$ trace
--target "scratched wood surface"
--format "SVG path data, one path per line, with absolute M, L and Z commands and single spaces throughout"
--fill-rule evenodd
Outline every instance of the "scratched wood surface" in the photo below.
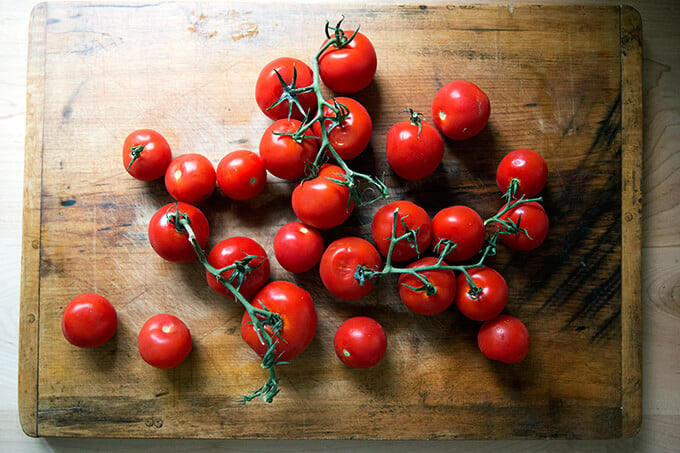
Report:
M 179 3 L 111 8 L 104 4 L 48 3 L 34 9 L 30 33 L 20 345 L 20 417 L 26 433 L 41 436 L 277 438 L 607 438 L 633 435 L 640 419 L 639 233 L 640 43 L 639 17 L 627 8 L 358 6 L 294 9 L 290 6 Z M 489 263 L 508 279 L 511 299 L 506 311 L 524 320 L 532 335 L 531 353 L 520 366 L 505 366 L 485 360 L 476 349 L 476 323 L 466 320 L 453 309 L 430 319 L 410 313 L 397 299 L 394 279 L 385 278 L 370 296 L 353 303 L 338 301 L 323 290 L 315 270 L 297 277 L 287 273 L 273 260 L 272 279 L 291 279 L 311 291 L 320 317 L 317 335 L 307 351 L 281 370 L 284 388 L 274 404 L 239 405 L 237 396 L 259 386 L 264 376 L 257 359 L 239 337 L 241 311 L 204 285 L 201 265 L 164 263 L 148 246 L 145 224 L 156 209 L 170 200 L 161 183 L 141 183 L 128 177 L 120 162 L 121 141 L 136 127 L 152 127 L 164 133 L 176 153 L 203 152 L 216 164 L 225 153 L 238 148 L 257 149 L 260 135 L 269 123 L 254 104 L 253 84 L 260 67 L 278 55 L 309 59 L 321 43 L 323 23 L 343 15 L 372 39 L 380 61 L 375 81 L 358 96 L 374 117 L 374 133 L 370 148 L 350 165 L 378 173 L 385 171 L 392 198 L 406 198 L 420 203 L 431 214 L 450 204 L 468 204 L 488 218 L 501 203 L 493 178 L 499 158 L 512 149 L 529 146 L 545 156 L 551 173 L 544 195 L 552 232 L 542 247 L 533 253 L 516 253 L 502 247 Z M 462 143 L 448 142 L 444 163 L 430 179 L 412 184 L 393 177 L 384 159 L 385 134 L 407 104 L 429 116 L 429 101 L 442 84 L 457 78 L 475 80 L 493 101 L 490 124 L 478 137 Z M 275 229 L 294 218 L 288 202 L 293 185 L 271 178 L 265 192 L 250 202 L 231 202 L 217 193 L 203 204 L 212 226 L 211 243 L 240 233 L 258 239 L 270 254 Z M 119 330 L 111 342 L 95 351 L 69 347 L 60 333 L 60 315 L 72 296 L 88 290 L 107 295 L 119 311 Z M 137 356 L 136 334 L 146 319 L 162 311 L 181 316 L 193 331 L 194 350 L 185 363 L 169 372 L 150 368 Z M 366 371 L 347 370 L 334 356 L 331 337 L 342 320 L 359 313 L 375 317 L 388 331 L 388 352 L 381 365 Z M 369 237 L 372 206 L 356 211 L 343 227 L 324 233 L 327 242 L 346 234 Z

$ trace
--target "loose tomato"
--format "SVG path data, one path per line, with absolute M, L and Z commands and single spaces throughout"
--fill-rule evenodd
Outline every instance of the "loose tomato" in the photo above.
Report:
M 466 139 L 478 134 L 487 124 L 490 113 L 490 104 L 488 96 L 476 85 L 470 82 L 462 80 L 456 80 L 448 83 L 441 88 L 434 97 L 432 105 L 432 115 L 433 121 L 438 130 L 451 139 L 460 140 Z
M 515 180 L 517 185 L 514 193 L 515 197 L 519 197 L 524 194 L 527 197 L 532 197 L 538 194 L 543 188 L 547 180 L 548 170 L 546 162 L 541 155 L 530 149 L 518 149 L 507 154 L 500 162 L 496 174 L 496 179 L 499 190 L 503 193 L 507 192 L 513 180 Z
M 137 179 L 145 181 L 150 181 L 155 180 L 164 176 L 166 170 L 172 159 L 172 155 L 170 147 L 168 143 L 164 137 L 156 131 L 149 129 L 140 129 L 129 134 L 125 140 L 122 153 L 123 163 L 126 170 L 130 175 Z
M 258 308 L 265 308 L 279 315 L 283 324 L 277 334 L 272 337 L 276 341 L 275 354 L 279 361 L 286 362 L 296 357 L 308 347 L 314 337 L 317 326 L 317 315 L 312 298 L 307 291 L 288 281 L 275 281 L 268 284 L 257 293 L 253 300 L 253 305 Z M 251 318 L 246 311 L 242 317 L 241 330 L 241 335 L 244 341 L 259 355 L 263 355 L 268 351 L 258 336 Z M 265 329 L 270 335 L 274 334 L 270 326 L 265 324 Z
M 256 82 L 255 91 L 255 97 L 259 108 L 265 115 L 274 120 L 289 118 L 289 113 L 291 118 L 303 120 L 306 114 L 310 114 L 316 110 L 317 99 L 314 92 L 301 93 L 296 96 L 299 106 L 293 101 L 294 97 L 290 92 L 291 89 L 300 88 L 312 85 L 313 81 L 313 72 L 307 64 L 299 59 L 287 57 L 280 57 L 268 63 L 261 71 Z M 285 88 L 281 83 L 279 76 L 286 84 Z
M 385 355 L 387 346 L 387 340 L 385 332 L 383 328 L 378 322 L 371 318 L 363 316 L 356 316 L 345 321 L 339 326 L 334 337 L 334 348 L 338 357 L 342 362 L 351 367 L 361 369 L 369 368 L 378 364 Z
M 192 348 L 192 340 L 190 332 L 185 323 L 175 316 L 168 314 L 158 314 L 146 321 L 139 333 L 138 340 L 138 349 L 143 360 L 156 368 L 167 369 L 176 367 L 186 359 Z
M 424 285 L 422 281 L 412 274 L 402 274 L 398 281 L 399 294 L 401 299 L 407 307 L 418 314 L 427 315 L 434 315 L 442 312 L 450 306 L 456 295 L 456 278 L 453 271 L 445 269 L 421 271 L 419 274 L 427 278 L 437 291 L 433 294 L 427 294 L 425 290 L 415 290 L 411 288 L 420 288 Z M 408 268 L 416 268 L 435 265 L 438 260 L 433 257 L 425 257 L 409 265 Z
M 335 181 L 344 181 L 345 173 L 341 168 L 335 165 L 324 164 L 315 178 L 304 181 L 293 190 L 292 197 L 292 209 L 301 222 L 319 229 L 326 229 L 335 227 L 343 223 L 350 216 L 355 204 L 350 199 L 350 193 L 349 188 Z
M 92 293 L 86 293 L 77 296 L 71 300 L 64 311 L 61 324 L 62 332 L 67 341 L 73 345 L 84 348 L 94 348 L 102 345 L 112 338 L 117 328 L 117 315 L 114 307 L 107 299 L 100 295 Z
M 490 359 L 512 364 L 522 361 L 528 353 L 529 349 L 529 333 L 525 325 L 518 319 L 512 316 L 506 315 L 500 315 L 483 323 L 478 333 L 478 345 L 481 352 Z
M 277 232 L 274 238 L 273 247 L 276 258 L 280 265 L 289 272 L 298 273 L 306 272 L 319 263 L 324 250 L 324 242 L 320 233 L 314 228 L 299 222 L 291 222 L 282 226 Z
M 369 144 L 372 133 L 372 121 L 370 115 L 363 105 L 353 99 L 345 97 L 338 97 L 334 99 L 337 107 L 341 109 L 341 116 L 345 118 L 338 124 L 333 124 L 333 120 L 325 120 L 324 124 L 328 132 L 328 138 L 332 147 L 343 160 L 348 160 L 360 155 Z M 320 122 L 316 121 L 312 127 L 315 135 L 320 137 L 322 134 Z M 336 113 L 326 106 L 324 109 L 324 117 L 336 118 Z
M 409 240 L 399 241 L 394 247 L 391 257 L 392 261 L 400 262 L 414 258 L 427 249 L 432 239 L 432 226 L 430 218 L 424 209 L 409 201 L 402 200 L 390 203 L 379 209 L 374 216 L 371 227 L 373 240 L 377 248 L 383 256 L 387 256 L 393 231 L 394 211 L 398 209 L 397 229 L 395 234 L 395 238 L 404 235 L 406 231 L 404 223 L 412 230 L 416 231 L 415 245 Z
M 330 244 L 323 254 L 320 263 L 320 277 L 327 290 L 336 297 L 346 300 L 356 300 L 368 294 L 374 286 L 375 279 L 368 279 L 362 282 L 355 277 L 359 264 L 374 270 L 379 270 L 381 263 L 380 255 L 373 245 L 366 240 L 356 237 L 346 237 L 337 240 Z
M 179 215 L 188 217 L 190 227 L 194 233 L 201 248 L 205 247 L 209 234 L 209 225 L 207 219 L 201 210 L 190 204 L 181 202 L 167 204 L 160 208 L 152 217 L 148 226 L 148 236 L 150 244 L 157 254 L 168 261 L 177 262 L 188 262 L 198 257 L 189 239 L 188 232 L 178 224 L 177 213 L 179 207 Z
M 238 150 L 229 153 L 221 159 L 217 167 L 216 174 L 217 183 L 220 188 L 228 197 L 238 200 L 245 200 L 253 198 L 257 195 L 264 189 L 266 182 L 266 170 L 259 156 L 251 151 L 243 150 Z
M 411 111 L 413 117 L 409 120 L 401 121 L 395 124 L 389 129 L 386 140 L 386 155 L 388 164 L 397 175 L 408 180 L 418 180 L 426 177 L 433 173 L 442 160 L 444 153 L 444 143 L 437 129 L 432 125 L 420 119 L 417 113 Z
M 515 250 L 526 251 L 534 249 L 541 245 L 547 237 L 549 226 L 549 220 L 547 214 L 541 204 L 535 202 L 523 203 L 511 210 L 500 216 L 500 220 L 511 221 L 525 231 L 513 234 L 503 233 L 508 230 L 500 226 L 498 238 L 505 245 Z
M 174 199 L 188 203 L 198 203 L 204 201 L 213 193 L 216 183 L 216 173 L 213 165 L 208 158 L 200 154 L 192 153 L 181 155 L 172 160 L 165 173 L 165 186 L 169 193 Z
M 476 297 L 471 293 L 469 284 L 464 273 L 459 274 L 457 278 L 457 285 L 456 304 L 461 313 L 472 320 L 481 321 L 486 321 L 500 314 L 507 304 L 508 298 L 508 287 L 504 278 L 496 271 L 488 267 L 483 267 L 470 270 L 468 272 L 473 282 L 481 291 Z
M 217 243 L 208 254 L 208 263 L 217 269 L 229 266 L 249 255 L 258 257 L 249 262 L 249 266 L 252 270 L 245 275 L 240 285 L 237 279 L 231 284 L 249 301 L 268 281 L 270 274 L 270 264 L 264 248 L 254 240 L 246 237 L 235 236 L 225 239 Z M 224 295 L 233 300 L 233 296 L 216 277 L 206 270 L 206 276 L 209 286 L 217 292 Z M 227 270 L 220 275 L 228 280 L 235 270 Z
M 377 57 L 373 46 L 368 38 L 358 31 L 352 41 L 339 48 L 333 44 L 319 56 L 319 73 L 322 81 L 330 90 L 341 93 L 355 93 L 367 87 L 373 79 L 377 66 Z M 340 31 L 347 39 L 355 32 L 350 30 Z
M 282 119 L 276 121 L 266 129 L 262 137 L 259 146 L 260 157 L 266 169 L 275 176 L 288 180 L 294 180 L 303 176 L 308 165 L 315 160 L 318 148 L 317 141 L 312 138 L 305 138 L 298 143 L 292 136 L 283 134 L 295 133 L 301 127 L 301 122 L 294 119 Z M 304 135 L 311 137 L 309 129 Z
M 438 247 L 434 250 L 439 254 L 443 248 L 439 243 L 443 238 L 449 240 L 456 244 L 456 247 L 446 255 L 445 259 L 452 262 L 463 261 L 471 258 L 480 251 L 484 243 L 486 235 L 486 230 L 483 219 L 475 210 L 466 206 L 458 205 L 445 208 L 438 212 L 434 217 L 432 221 L 433 235 L 433 244 Z

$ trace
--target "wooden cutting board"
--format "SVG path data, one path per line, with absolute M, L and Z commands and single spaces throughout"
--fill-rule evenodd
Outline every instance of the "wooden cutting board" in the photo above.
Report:
M 345 6 L 173 3 L 134 5 L 47 2 L 36 7 L 31 18 L 29 59 L 20 342 L 20 417 L 25 433 L 35 436 L 226 438 L 608 438 L 634 435 L 641 416 L 640 297 L 641 24 L 638 12 L 626 7 Z M 374 82 L 357 96 L 373 116 L 374 132 L 369 150 L 349 164 L 357 169 L 386 174 L 392 200 L 403 198 L 420 203 L 431 215 L 452 204 L 470 205 L 486 218 L 495 213 L 501 203 L 493 174 L 505 152 L 530 146 L 546 157 L 551 175 L 543 194 L 552 227 L 547 241 L 534 252 L 515 252 L 503 247 L 488 263 L 507 278 L 511 297 L 506 312 L 524 320 L 532 336 L 528 359 L 515 367 L 489 361 L 476 350 L 477 324 L 462 317 L 454 307 L 439 316 L 423 317 L 408 311 L 398 299 L 395 278 L 385 278 L 369 296 L 353 303 L 332 298 L 322 287 L 316 270 L 297 276 L 285 272 L 273 259 L 272 238 L 278 226 L 295 219 L 288 199 L 294 185 L 270 178 L 266 191 L 250 202 L 233 202 L 217 193 L 202 205 L 212 226 L 210 245 L 228 236 L 247 235 L 261 242 L 272 258 L 272 279 L 291 279 L 311 292 L 320 318 L 317 334 L 308 351 L 281 369 L 283 389 L 273 404 L 239 404 L 238 396 L 257 388 L 266 376 L 254 354 L 240 339 L 241 309 L 207 287 L 201 265 L 164 263 L 149 247 L 145 227 L 154 210 L 170 200 L 161 183 L 143 183 L 128 177 L 121 164 L 121 146 L 128 132 L 146 126 L 164 133 L 175 153 L 202 152 L 216 164 L 227 152 L 241 148 L 257 150 L 260 136 L 269 123 L 254 103 L 254 81 L 262 65 L 283 54 L 309 61 L 322 42 L 325 20 L 336 21 L 344 14 L 347 26 L 358 26 L 374 42 L 380 64 Z M 491 122 L 479 136 L 463 142 L 446 141 L 445 160 L 433 176 L 418 183 L 395 178 L 385 161 L 385 136 L 407 105 L 430 117 L 430 101 L 439 87 L 453 79 L 472 80 L 488 93 L 492 104 Z M 119 312 L 119 330 L 111 342 L 92 351 L 69 346 L 60 332 L 60 317 L 69 299 L 84 291 L 107 295 Z M 136 349 L 136 334 L 147 318 L 164 311 L 183 318 L 193 333 L 194 349 L 186 363 L 172 370 L 155 369 L 143 363 Z M 361 371 L 344 367 L 331 348 L 334 331 L 345 318 L 361 314 L 372 316 L 385 326 L 389 344 L 386 358 L 375 368 Z M 327 242 L 349 234 L 370 238 L 370 220 L 380 204 L 358 209 L 344 225 L 323 235 Z

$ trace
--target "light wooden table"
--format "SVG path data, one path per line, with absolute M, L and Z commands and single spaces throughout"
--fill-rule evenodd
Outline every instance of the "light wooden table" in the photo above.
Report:
M 680 338 L 677 334 L 680 318 L 680 138 L 680 13 L 677 0 L 629 2 L 641 12 L 643 21 L 644 85 L 643 264 L 643 422 L 640 434 L 633 439 L 601 441 L 390 442 L 342 441 L 289 441 L 275 444 L 271 441 L 125 441 L 61 439 L 33 439 L 24 435 L 19 426 L 17 412 L 17 353 L 19 302 L 21 219 L 23 176 L 27 38 L 28 20 L 32 4 L 29 0 L 0 0 L 0 133 L 2 148 L 0 155 L 0 251 L 0 273 L 3 283 L 0 295 L 0 410 L 0 451 L 89 451 L 93 450 L 158 451 L 209 451 L 223 449 L 234 451 L 263 451 L 275 448 L 284 451 L 356 450 L 361 451 L 526 451 L 680 451 Z M 546 1 L 534 3 L 617 4 L 616 1 Z M 423 3 L 441 3 L 438 0 Z

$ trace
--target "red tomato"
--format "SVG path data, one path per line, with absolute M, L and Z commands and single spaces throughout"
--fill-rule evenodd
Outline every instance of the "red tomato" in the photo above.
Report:
M 356 300 L 368 294 L 374 285 L 375 280 L 368 280 L 362 283 L 354 277 L 359 264 L 375 270 L 380 269 L 381 261 L 380 255 L 373 245 L 366 240 L 356 237 L 346 237 L 337 240 L 330 244 L 322 256 L 320 263 L 320 277 L 327 290 L 336 297 L 346 300 Z
M 275 176 L 288 180 L 298 179 L 304 175 L 307 165 L 314 161 L 318 150 L 317 141 L 311 138 L 306 138 L 299 143 L 289 135 L 278 135 L 282 133 L 295 133 L 301 125 L 300 121 L 293 119 L 282 119 L 276 121 L 266 129 L 262 137 L 259 146 L 260 157 L 266 169 Z M 308 129 L 304 134 L 311 137 L 311 133 Z
M 433 235 L 433 244 L 437 245 L 441 239 L 448 239 L 455 243 L 456 247 L 446 255 L 445 259 L 452 262 L 463 261 L 471 258 L 480 251 L 484 243 L 486 235 L 486 230 L 483 219 L 477 212 L 466 206 L 458 205 L 445 208 L 438 212 L 434 217 L 432 221 Z M 436 253 L 440 253 L 443 247 L 440 246 L 435 249 Z
M 205 247 L 209 234 L 209 225 L 207 219 L 200 209 L 187 203 L 178 202 L 168 204 L 160 208 L 152 217 L 149 223 L 148 230 L 149 242 L 158 255 L 169 261 L 176 262 L 186 262 L 194 260 L 197 256 L 186 231 L 177 227 L 177 208 L 178 206 L 180 215 L 187 214 L 191 227 L 201 248 Z
M 529 347 L 529 334 L 525 325 L 517 318 L 507 315 L 500 315 L 485 322 L 481 327 L 478 333 L 478 345 L 482 353 L 490 359 L 512 364 L 522 361 L 528 353 Z
M 454 300 L 456 293 L 456 278 L 453 271 L 445 269 L 423 271 L 419 273 L 427 278 L 436 290 L 435 294 L 429 295 L 423 290 L 414 290 L 404 285 L 415 288 L 419 288 L 423 286 L 423 282 L 416 277 L 410 274 L 402 274 L 398 281 L 399 294 L 401 299 L 409 309 L 419 314 L 426 315 L 434 315 L 442 312 L 448 308 Z M 433 257 L 425 257 L 409 265 L 408 268 L 415 268 L 436 265 L 437 259 Z
M 123 163 L 126 170 L 130 175 L 137 179 L 145 181 L 152 181 L 164 176 L 166 170 L 172 159 L 171 150 L 166 140 L 162 135 L 155 131 L 150 129 L 140 129 L 129 134 L 125 140 L 122 153 Z
M 292 88 L 300 88 L 312 85 L 313 81 L 313 73 L 310 67 L 304 62 L 298 59 L 287 57 L 280 57 L 268 63 L 261 71 L 256 82 L 255 91 L 256 101 L 260 109 L 265 115 L 274 120 L 288 118 L 291 111 L 291 118 L 303 120 L 305 116 L 298 107 L 293 101 L 292 108 L 290 102 L 293 98 L 289 91 Z M 306 92 L 297 95 L 297 99 L 304 112 L 311 113 L 317 109 L 317 99 L 314 92 Z M 283 102 L 275 105 L 281 98 L 284 92 L 284 88 L 276 72 L 287 84 Z M 291 86 L 295 78 L 295 87 Z
M 92 293 L 86 293 L 77 296 L 69 302 L 63 314 L 61 326 L 63 334 L 67 341 L 73 345 L 84 348 L 93 348 L 104 344 L 112 338 L 117 328 L 117 314 L 112 304 L 105 297 Z
M 523 203 L 502 215 L 499 219 L 506 220 L 510 220 L 526 231 L 513 234 L 502 233 L 505 229 L 500 227 L 501 232 L 498 236 L 499 240 L 507 246 L 515 250 L 526 251 L 534 249 L 541 245 L 547 236 L 549 228 L 549 220 L 547 214 L 542 206 L 536 202 L 530 202 L 528 203 Z
M 323 123 L 328 130 L 329 127 L 328 137 L 330 144 L 340 157 L 344 160 L 348 160 L 358 156 L 369 145 L 372 133 L 372 120 L 367 110 L 357 101 L 353 99 L 345 97 L 336 97 L 335 102 L 344 106 L 347 110 L 347 115 L 341 123 L 333 126 L 332 120 L 327 120 Z M 322 134 L 320 124 L 317 120 L 312 127 L 315 135 L 320 137 Z M 324 117 L 336 118 L 336 114 L 328 107 L 324 107 Z
M 432 116 L 435 126 L 446 136 L 452 139 L 459 140 L 466 139 L 478 134 L 487 124 L 490 113 L 490 103 L 486 94 L 476 85 L 468 81 L 458 80 L 447 83 L 435 95 L 432 105 Z
M 200 154 L 192 153 L 181 155 L 172 160 L 165 173 L 165 182 L 166 188 L 171 196 L 178 201 L 183 201 L 189 203 L 198 203 L 204 201 L 213 193 L 216 183 L 216 173 L 213 165 L 208 158 Z
M 516 180 L 518 185 L 514 195 L 518 198 L 522 195 L 529 197 L 533 197 L 539 193 L 543 188 L 547 180 L 548 170 L 546 162 L 541 155 L 530 149 L 518 149 L 507 154 L 501 161 L 497 169 L 496 175 L 496 179 L 499 190 L 503 193 L 507 192 L 513 180 Z
M 277 342 L 275 351 L 278 361 L 286 362 L 296 357 L 308 347 L 314 337 L 317 326 L 317 315 L 312 298 L 307 291 L 288 281 L 275 281 L 268 284 L 258 292 L 254 298 L 253 305 L 258 308 L 265 307 L 272 312 L 276 313 L 281 317 L 282 325 L 277 335 L 272 338 Z M 260 341 L 249 314 L 245 312 L 242 319 L 241 328 L 241 335 L 244 341 L 259 355 L 264 355 L 267 351 L 266 346 Z M 273 333 L 271 327 L 266 325 L 265 328 L 271 336 Z
M 340 360 L 347 365 L 354 368 L 363 369 L 372 367 L 376 365 L 381 361 L 385 354 L 387 346 L 387 338 L 384 330 L 378 322 L 371 318 L 363 316 L 356 316 L 345 321 L 339 326 L 334 337 L 334 347 L 337 355 Z
M 146 321 L 139 333 L 138 340 L 138 348 L 141 356 L 146 363 L 158 368 L 167 369 L 176 367 L 186 359 L 192 348 L 192 340 L 190 332 L 185 323 L 175 316 L 168 314 L 158 314 Z
M 322 53 L 319 59 L 319 73 L 322 81 L 332 91 L 343 93 L 354 93 L 366 88 L 373 79 L 377 66 L 377 59 L 375 51 L 369 39 L 358 31 L 352 41 L 340 48 L 332 45 Z M 355 32 L 350 30 L 342 31 L 347 39 Z
M 475 299 L 470 293 L 470 287 L 463 272 L 457 276 L 457 285 L 456 304 L 461 313 L 472 320 L 481 321 L 485 321 L 499 315 L 506 306 L 508 299 L 508 287 L 504 278 L 496 271 L 488 267 L 473 269 L 468 271 L 474 283 L 481 291 Z
M 213 247 L 207 258 L 209 264 L 218 269 L 229 266 L 249 255 L 260 257 L 251 261 L 249 265 L 253 269 L 245 275 L 239 288 L 237 279 L 231 284 L 249 301 L 268 281 L 270 274 L 270 264 L 266 253 L 262 246 L 251 238 L 237 236 L 222 240 Z M 209 286 L 217 292 L 224 295 L 233 300 L 233 296 L 211 273 L 206 270 L 206 275 Z M 234 271 L 230 270 L 220 274 L 228 281 Z
M 245 200 L 253 198 L 257 195 L 264 189 L 266 182 L 266 170 L 258 155 L 250 151 L 244 150 L 238 150 L 230 153 L 223 157 L 217 166 L 216 175 L 217 183 L 220 188 L 228 197 L 238 200 Z
M 444 143 L 437 129 L 427 122 L 418 119 L 398 122 L 389 129 L 386 140 L 386 155 L 388 164 L 397 175 L 408 180 L 418 180 L 426 177 L 433 173 L 442 160 L 444 153 Z
M 355 205 L 350 199 L 350 192 L 348 188 L 331 180 L 332 179 L 343 181 L 346 173 L 337 165 L 323 164 L 316 178 L 304 181 L 293 190 L 292 197 L 292 208 L 299 220 L 306 224 L 319 229 L 326 229 L 335 227 L 343 223 L 350 215 Z
M 320 233 L 314 228 L 299 222 L 291 222 L 282 226 L 277 232 L 274 238 L 273 247 L 276 258 L 280 265 L 289 272 L 298 273 L 306 272 L 319 263 L 324 250 L 324 242 Z
M 412 230 L 417 230 L 416 237 L 417 250 L 408 240 L 399 241 L 395 246 L 391 257 L 393 261 L 400 262 L 414 258 L 425 251 L 432 241 L 432 226 L 430 218 L 424 209 L 409 201 L 402 200 L 389 203 L 378 210 L 373 219 L 371 228 L 373 240 L 377 248 L 383 256 L 387 256 L 393 231 L 394 210 L 399 209 L 398 215 L 396 237 L 402 236 L 405 232 L 404 223 Z

